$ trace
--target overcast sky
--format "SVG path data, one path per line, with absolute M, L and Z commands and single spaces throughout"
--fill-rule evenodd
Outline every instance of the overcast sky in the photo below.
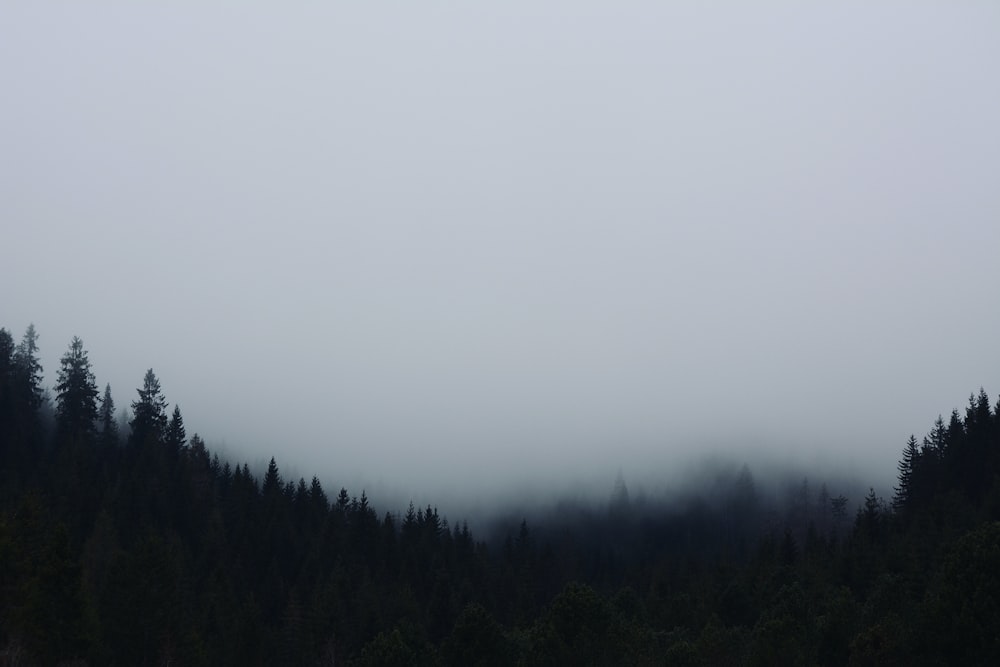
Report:
M 38 327 L 48 385 L 73 334 L 83 338 L 101 386 L 110 381 L 119 407 L 130 403 L 148 366 L 159 375 L 167 401 L 179 403 L 189 427 L 243 460 L 275 455 L 302 474 L 427 497 L 532 482 L 570 483 L 587 475 L 658 478 L 694 453 L 771 447 L 807 462 L 823 455 L 879 480 L 890 476 L 906 438 L 983 386 L 996 398 L 1000 379 L 1000 3 L 422 2 L 282 3 L 5 3 L 0 10 L 0 322 L 18 337 L 30 321 Z

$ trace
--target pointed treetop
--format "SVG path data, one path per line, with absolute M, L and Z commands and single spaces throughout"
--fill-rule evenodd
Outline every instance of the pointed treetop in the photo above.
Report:
M 160 390 L 160 383 L 152 369 L 148 369 L 144 377 L 143 387 L 137 390 L 140 399 L 132 403 L 133 418 L 130 423 L 132 431 L 130 439 L 134 444 L 139 444 L 149 441 L 157 441 L 162 439 L 168 422 L 166 412 L 167 403 Z
M 58 430 L 63 437 L 83 437 L 88 438 L 93 435 L 98 415 L 97 399 L 99 394 L 88 356 L 79 337 L 73 337 L 68 350 L 61 359 L 56 388 L 56 413 Z
M 44 393 L 41 385 L 43 368 L 39 360 L 37 341 L 39 337 L 32 322 L 27 328 L 20 343 L 14 350 L 13 359 L 14 366 L 23 395 L 31 408 L 36 409 L 44 402 Z
M 165 432 L 164 439 L 165 443 L 174 451 L 179 451 L 184 448 L 187 442 L 185 429 L 182 416 L 178 405 L 175 404 L 175 407 Z
M 262 490 L 266 494 L 279 493 L 282 489 L 282 481 L 274 456 L 270 460 L 267 471 L 264 478 Z
M 101 443 L 104 445 L 117 445 L 119 441 L 119 427 L 115 415 L 115 405 L 112 396 L 109 382 L 106 386 L 99 410 L 99 420 L 101 428 Z

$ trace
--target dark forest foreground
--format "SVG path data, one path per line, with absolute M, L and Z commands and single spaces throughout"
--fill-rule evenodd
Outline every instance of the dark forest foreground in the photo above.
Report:
M 874 493 L 852 500 L 804 479 L 778 503 L 756 485 L 749 465 L 682 503 L 631 503 L 622 484 L 602 511 L 569 511 L 492 541 L 473 536 L 465 523 L 449 523 L 433 506 L 379 515 L 365 494 L 327 493 L 317 479 L 283 480 L 275 460 L 259 480 L 246 465 L 219 460 L 196 434 L 188 439 L 179 408 L 170 412 L 154 372 L 147 372 L 126 424 L 118 424 L 110 387 L 99 393 L 83 343 L 75 338 L 63 358 L 51 399 L 43 389 L 34 327 L 19 341 L 0 329 L 0 665 L 277 665 L 585 665 L 896 665 L 1000 665 L 1000 416 L 984 391 L 970 397 L 966 410 L 936 421 L 925 439 L 911 438 L 903 449 L 896 492 L 888 504 Z

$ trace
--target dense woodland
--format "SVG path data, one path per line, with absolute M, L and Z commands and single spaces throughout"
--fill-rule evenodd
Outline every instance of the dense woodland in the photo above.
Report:
M 981 389 L 963 409 L 933 423 L 926 437 L 903 443 L 894 497 L 849 498 L 804 479 L 780 503 L 761 491 L 748 465 L 688 500 L 664 504 L 631 502 L 621 482 L 604 508 L 554 514 L 537 526 L 524 522 L 496 540 L 472 534 L 464 522 L 449 522 L 432 507 L 379 508 L 363 493 L 324 489 L 318 479 L 284 479 L 275 460 L 258 479 L 246 463 L 219 460 L 196 434 L 188 437 L 179 408 L 171 410 L 151 369 L 133 396 L 128 427 L 118 424 L 110 386 L 100 392 L 83 343 L 75 337 L 62 358 L 53 390 L 43 389 L 36 331 L 31 326 L 19 340 L 0 328 L 0 665 L 100 664 L 115 665 L 316 665 L 668 664 L 683 665 L 1000 664 L 1000 410 Z

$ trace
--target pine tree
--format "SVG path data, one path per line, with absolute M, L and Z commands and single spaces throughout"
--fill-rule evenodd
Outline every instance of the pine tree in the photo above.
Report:
M 27 328 L 20 343 L 15 350 L 13 357 L 16 382 L 20 395 L 20 399 L 26 402 L 30 409 L 37 410 L 44 401 L 44 393 L 41 385 L 43 369 L 38 357 L 38 335 L 32 322 Z
M 141 444 L 147 442 L 156 442 L 162 439 L 167 425 L 166 407 L 167 403 L 160 390 L 160 384 L 152 369 L 148 369 L 144 377 L 143 388 L 137 390 L 140 399 L 132 403 L 133 417 L 129 424 L 131 429 L 130 442 L 134 444 Z
M 941 415 L 935 420 L 931 432 L 923 439 L 922 454 L 926 460 L 939 460 L 943 459 L 947 445 L 947 429 Z
M 329 505 L 327 497 L 317 476 L 313 476 L 309 491 L 310 501 L 316 509 L 317 508 L 324 513 L 328 511 Z
M 107 383 L 99 412 L 99 419 L 101 426 L 101 434 L 100 441 L 103 446 L 117 446 L 119 443 L 119 427 L 115 415 L 115 406 L 111 392 L 110 384 Z
M 0 427 L 6 427 L 8 422 L 12 419 L 14 408 L 14 373 L 15 369 L 14 356 L 16 348 L 12 335 L 4 328 L 0 328 Z
M 342 487 L 338 495 L 336 503 L 338 510 L 342 513 L 346 514 L 347 509 L 350 502 L 350 498 L 348 493 L 346 489 Z
M 898 464 L 898 484 L 895 488 L 895 494 L 892 501 L 892 509 L 898 513 L 911 504 L 913 500 L 913 481 L 914 469 L 919 463 L 920 454 L 915 436 L 911 434 L 903 451 L 902 457 Z
M 56 415 L 59 432 L 65 437 L 90 437 L 94 435 L 95 424 L 98 418 L 98 409 L 97 404 L 98 390 L 88 357 L 80 338 L 74 337 L 67 352 L 61 359 L 56 388 Z
M 165 431 L 164 437 L 164 441 L 170 451 L 176 453 L 181 451 L 187 443 L 186 434 L 179 406 L 175 405 L 174 410 Z
M 281 478 L 274 456 L 270 460 L 268 468 L 264 478 L 262 490 L 265 495 L 276 495 L 280 493 L 283 487 Z
M 866 496 L 863 506 L 858 509 L 856 519 L 856 529 L 860 530 L 862 534 L 872 540 L 876 540 L 881 536 L 883 521 L 883 501 L 877 495 L 872 487 Z

